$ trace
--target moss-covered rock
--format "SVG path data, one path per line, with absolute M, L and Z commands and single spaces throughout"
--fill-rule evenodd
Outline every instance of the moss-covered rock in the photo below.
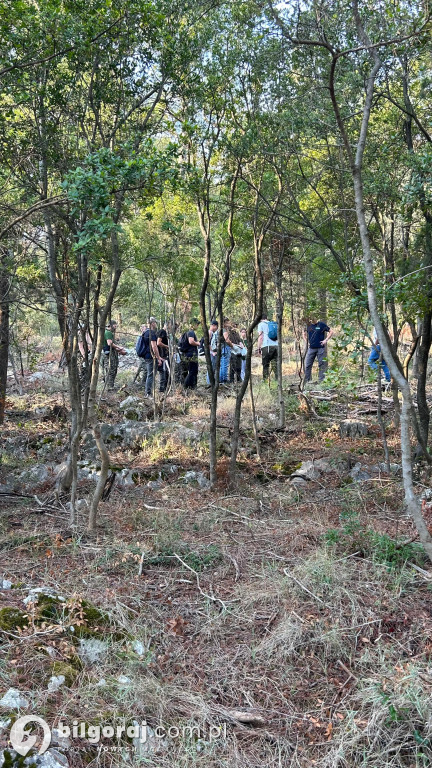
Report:
M 0 610 L 0 629 L 6 632 L 15 632 L 18 630 L 28 626 L 28 618 L 26 614 L 18 609 L 13 607 L 5 607 Z
M 67 687 L 71 687 L 76 679 L 79 673 L 81 666 L 81 662 L 78 656 L 76 656 L 76 661 L 74 656 L 75 666 L 71 663 L 60 661 L 54 661 L 51 667 L 51 671 L 50 676 L 64 676 L 65 680 L 65 684 Z

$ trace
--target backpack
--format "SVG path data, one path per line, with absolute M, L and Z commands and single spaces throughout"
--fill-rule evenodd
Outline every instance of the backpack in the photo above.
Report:
M 182 335 L 179 341 L 177 346 L 180 353 L 185 354 L 189 351 L 190 347 L 188 333 L 188 331 L 185 331 Z
M 268 323 L 268 338 L 273 341 L 277 341 L 278 337 L 278 326 L 276 322 L 270 321 Z
M 135 348 L 137 356 L 141 358 L 144 358 L 148 344 L 147 345 L 147 340 L 145 338 L 145 331 L 137 340 Z

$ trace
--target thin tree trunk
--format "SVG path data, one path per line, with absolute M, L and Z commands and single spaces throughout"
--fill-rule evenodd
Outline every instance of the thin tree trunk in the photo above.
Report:
M 388 446 L 385 426 L 382 413 L 382 370 L 381 366 L 382 362 L 382 353 L 380 353 L 377 370 L 377 395 L 378 399 L 377 406 L 377 419 L 380 427 L 383 444 L 384 454 L 387 472 L 390 473 L 390 462 Z
M 250 404 L 253 424 L 253 428 L 256 450 L 257 458 L 259 459 L 261 458 L 260 453 L 260 448 L 259 437 L 257 427 L 255 404 L 253 391 L 252 378 L 251 374 L 249 382 L 249 386 Z
M 423 317 L 420 342 L 418 350 L 418 368 L 417 391 L 417 398 L 419 421 L 419 428 L 424 442 L 427 446 L 429 431 L 430 413 L 426 395 L 427 371 L 431 341 L 432 312 L 426 312 Z
M 7 383 L 7 375 L 9 352 L 9 337 L 10 315 L 10 282 L 6 265 L 8 255 L 6 250 L 0 251 L 0 425 L 4 422 Z

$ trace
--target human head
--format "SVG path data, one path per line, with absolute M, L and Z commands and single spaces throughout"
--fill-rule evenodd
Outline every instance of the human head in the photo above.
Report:
M 157 326 L 157 321 L 155 317 L 150 317 L 149 320 L 149 324 L 151 329 L 154 330 Z
M 224 317 L 223 321 L 224 325 L 224 327 L 229 327 L 230 325 L 230 321 L 228 317 Z
M 268 318 L 268 316 L 266 312 L 265 311 L 262 315 L 262 320 L 267 320 Z
M 112 319 L 109 323 L 108 321 L 107 327 L 113 331 L 115 331 L 117 326 L 117 322 L 113 320 Z
M 219 325 L 217 320 L 212 320 L 210 325 L 210 329 L 214 331 L 217 330 L 218 326 Z
M 190 326 L 192 329 L 196 329 L 199 325 L 199 321 L 197 318 L 193 317 L 190 321 Z
M 240 334 L 242 338 L 246 338 L 247 334 L 247 329 L 245 328 L 241 328 L 240 333 Z

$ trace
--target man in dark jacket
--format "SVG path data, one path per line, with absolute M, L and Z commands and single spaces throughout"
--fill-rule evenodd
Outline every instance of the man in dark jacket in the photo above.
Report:
M 327 345 L 334 333 L 327 324 L 321 321 L 316 322 L 310 319 L 304 333 L 304 338 L 308 343 L 308 348 L 305 360 L 305 383 L 311 381 L 313 364 L 316 358 L 318 359 L 319 373 L 319 381 L 323 382 L 328 366 Z
M 158 368 L 162 365 L 162 361 L 157 343 L 157 323 L 156 318 L 150 316 L 149 323 L 149 328 L 144 332 L 143 336 L 145 344 L 143 358 L 146 370 L 146 381 L 145 392 L 147 397 L 152 397 L 153 393 L 153 385 L 156 368 Z

